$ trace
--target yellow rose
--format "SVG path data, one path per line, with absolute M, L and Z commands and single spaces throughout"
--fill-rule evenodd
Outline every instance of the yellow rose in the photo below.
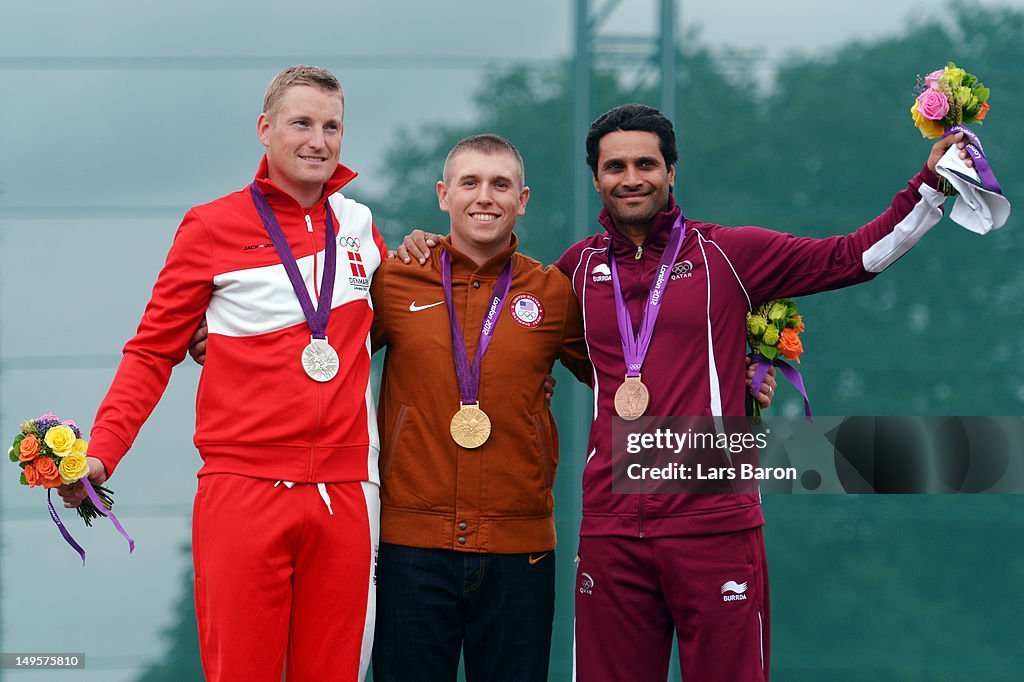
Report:
M 88 465 L 84 454 L 72 453 L 63 457 L 59 466 L 59 471 L 61 482 L 66 485 L 74 483 L 87 475 L 88 471 Z
M 71 453 L 76 440 L 76 436 L 70 427 L 64 425 L 60 425 L 51 428 L 47 431 L 44 440 L 46 444 L 53 452 L 57 456 L 62 457 Z
M 83 439 L 77 438 L 74 443 L 72 447 L 72 453 L 75 454 L 85 455 L 87 451 L 88 443 Z

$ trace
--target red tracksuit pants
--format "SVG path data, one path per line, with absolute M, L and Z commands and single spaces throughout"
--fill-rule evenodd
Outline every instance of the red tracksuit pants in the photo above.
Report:
M 768 678 L 769 635 L 767 566 L 760 527 L 743 531 L 706 536 L 644 538 L 610 537 L 581 537 L 576 583 L 575 662 L 574 679 L 580 682 L 664 682 L 668 678 L 673 632 L 678 636 L 682 677 L 685 682 L 766 682 Z
M 201 476 L 193 514 L 193 554 L 195 569 L 195 594 L 201 658 L 206 679 L 210 682 L 281 682 L 283 670 L 289 682 L 362 681 L 369 664 L 374 626 L 374 568 L 379 532 L 379 495 L 377 485 L 359 482 L 326 484 L 323 489 L 330 501 L 333 515 L 316 484 L 299 484 L 290 489 L 273 481 L 227 474 Z

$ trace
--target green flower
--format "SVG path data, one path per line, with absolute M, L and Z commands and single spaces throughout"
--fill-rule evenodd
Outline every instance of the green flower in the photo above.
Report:
M 954 62 L 950 62 L 940 80 L 940 87 L 942 84 L 943 79 L 951 91 L 961 86 L 966 72 L 962 69 L 955 66 Z
M 954 95 L 964 110 L 971 110 L 976 106 L 980 108 L 980 104 L 970 88 L 961 85 L 955 92 Z
M 784 319 L 789 316 L 789 307 L 786 302 L 782 300 L 779 300 L 772 303 L 767 313 L 768 319 L 774 322 Z
M 753 315 L 749 313 L 747 315 L 747 325 L 749 332 L 756 337 L 760 337 L 764 333 L 768 326 L 768 320 L 762 315 Z
M 763 338 L 764 343 L 768 345 L 773 346 L 779 341 L 779 330 L 773 325 L 769 325 L 764 333 Z

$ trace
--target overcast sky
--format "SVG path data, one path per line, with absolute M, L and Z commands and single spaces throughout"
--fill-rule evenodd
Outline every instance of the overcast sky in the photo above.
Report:
M 89 131 L 105 127 L 95 103 L 111 96 L 125 100 L 125 134 L 148 143 L 139 148 L 151 170 L 176 153 L 195 155 L 188 142 L 162 133 L 175 127 L 173 116 L 190 116 L 197 136 L 214 131 L 224 145 L 202 144 L 207 166 L 191 187 L 168 203 L 191 204 L 234 188 L 217 186 L 197 194 L 204 180 L 227 173 L 225 152 L 243 144 L 252 154 L 232 157 L 231 171 L 247 174 L 261 151 L 253 132 L 264 84 L 279 68 L 298 60 L 319 62 L 336 69 L 348 93 L 344 162 L 365 175 L 360 183 L 378 189 L 371 177 L 397 129 L 434 121 L 469 120 L 473 114 L 471 96 L 478 86 L 481 67 L 509 60 L 548 60 L 568 57 L 572 51 L 575 1 L 519 0 L 515 3 L 391 0 L 341 3 L 180 0 L 172 3 L 129 0 L 99 0 L 87 3 L 26 0 L 0 0 L 0 71 L 17 106 L 1 116 L 0 206 L 33 206 L 50 199 L 42 192 L 41 172 L 53 173 L 48 164 L 21 163 L 72 148 L 93 156 L 117 141 L 88 139 Z M 852 40 L 869 40 L 900 32 L 924 13 L 940 13 L 947 2 L 907 0 L 863 0 L 841 3 L 806 0 L 718 0 L 679 3 L 680 34 L 696 27 L 706 44 L 761 53 L 768 68 L 779 57 L 794 52 L 813 54 Z M 658 0 L 621 0 L 600 27 L 603 34 L 653 34 Z M 99 175 L 64 197 L 71 204 L 112 201 L 105 189 L 111 178 Z M 53 121 L 44 140 L 14 133 L 24 128 L 26 115 Z M 983 5 L 1024 7 L 1024 0 L 984 1 Z M 166 186 L 168 180 L 156 168 L 148 186 Z M 152 192 L 142 189 L 138 199 L 152 200 Z M 133 119 L 153 122 L 150 129 Z M 57 87 L 61 94 L 39 92 Z

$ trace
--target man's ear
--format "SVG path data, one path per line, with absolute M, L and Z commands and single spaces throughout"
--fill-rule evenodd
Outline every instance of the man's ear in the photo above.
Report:
M 265 112 L 258 117 L 257 124 L 257 134 L 262 144 L 266 147 L 269 143 L 269 134 L 270 120 Z
M 448 212 L 447 187 L 443 181 L 438 181 L 436 187 L 440 211 Z
M 524 186 L 520 193 L 519 200 L 519 204 L 517 212 L 517 216 L 524 216 L 526 208 L 529 199 L 530 193 L 530 189 L 528 186 Z

